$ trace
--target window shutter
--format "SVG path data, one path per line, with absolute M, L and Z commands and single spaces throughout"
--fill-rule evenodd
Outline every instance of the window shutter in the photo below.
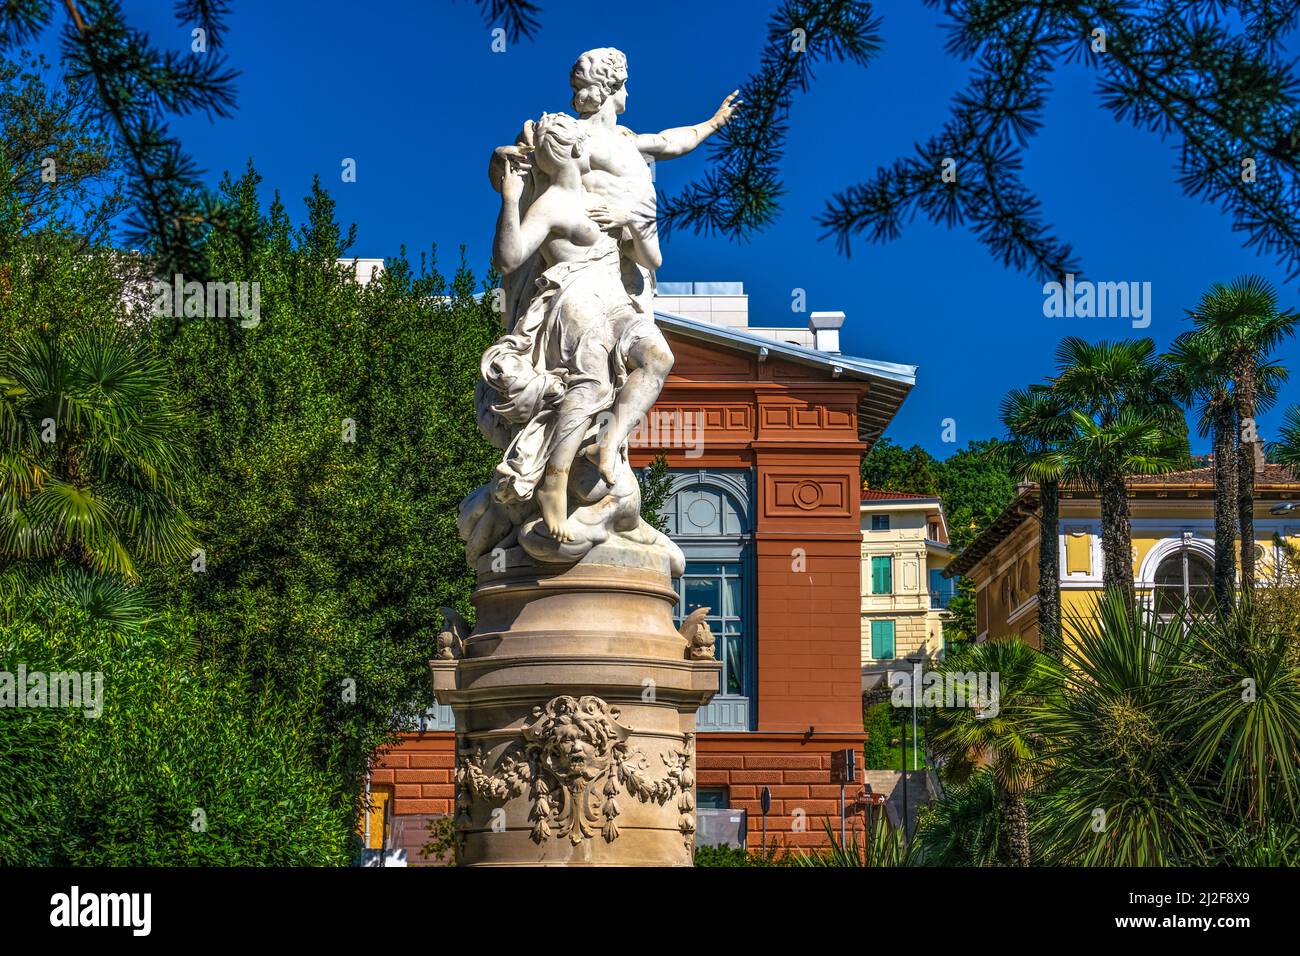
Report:
M 872 621 L 871 625 L 872 657 L 878 660 L 894 659 L 894 621 Z
M 887 557 L 873 557 L 872 562 L 872 590 L 874 594 L 887 594 L 892 593 L 892 560 Z

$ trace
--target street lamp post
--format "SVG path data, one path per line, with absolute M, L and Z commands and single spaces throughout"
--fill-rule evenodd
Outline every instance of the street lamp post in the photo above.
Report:
M 910 698 L 912 714 L 913 772 L 918 769 L 917 744 L 917 695 L 926 658 L 923 654 L 914 654 L 905 658 L 912 666 L 910 677 Z M 904 758 L 903 766 L 904 815 L 902 823 L 905 838 L 910 837 L 909 830 L 910 808 L 909 781 Z

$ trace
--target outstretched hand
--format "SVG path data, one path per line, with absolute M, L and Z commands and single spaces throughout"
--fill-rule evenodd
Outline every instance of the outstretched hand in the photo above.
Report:
M 743 100 L 736 100 L 740 90 L 736 90 L 727 96 L 710 121 L 715 128 L 723 127 L 732 119 L 735 113 L 743 104 Z

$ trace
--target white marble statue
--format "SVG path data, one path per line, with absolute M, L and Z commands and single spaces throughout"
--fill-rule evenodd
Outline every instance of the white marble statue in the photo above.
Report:
M 638 136 L 616 122 L 627 105 L 627 65 L 623 53 L 606 47 L 584 53 L 572 68 L 573 106 L 580 116 L 551 112 L 525 124 L 515 144 L 495 150 L 488 176 L 502 197 L 494 245 L 494 264 L 502 274 L 506 332 L 483 356 L 476 400 L 480 428 L 504 454 L 493 479 L 462 502 L 459 526 L 471 565 L 490 550 L 518 545 L 541 561 L 572 562 L 612 534 L 669 549 L 676 574 L 681 554 L 664 536 L 639 519 L 640 491 L 627 459 L 627 438 L 656 401 L 674 358 L 652 315 L 654 272 L 660 265 L 655 190 L 648 162 L 686 154 L 727 122 L 739 105 L 732 93 L 707 123 Z

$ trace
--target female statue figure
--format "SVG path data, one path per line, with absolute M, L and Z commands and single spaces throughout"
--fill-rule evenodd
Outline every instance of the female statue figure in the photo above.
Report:
M 627 438 L 653 406 L 673 363 L 673 355 L 652 317 L 653 276 L 661 261 L 655 217 L 655 196 L 647 161 L 684 155 L 727 122 L 738 105 L 731 95 L 707 123 L 640 136 L 616 124 L 626 105 L 626 60 L 618 50 L 604 48 L 585 53 L 575 65 L 570 80 L 581 119 L 558 112 L 526 124 L 514 145 L 496 149 L 488 173 L 502 199 L 494 245 L 494 264 L 503 277 L 505 333 L 483 356 L 476 402 L 480 429 L 504 454 L 492 480 L 462 501 L 459 528 L 471 564 L 490 551 L 496 554 L 517 544 L 538 561 L 573 562 L 612 534 L 667 549 L 674 575 L 682 571 L 681 551 L 639 516 L 640 489 L 627 463 Z
M 511 275 L 539 251 L 543 266 L 529 305 L 512 330 L 485 353 L 482 364 L 484 379 L 504 399 L 492 406 L 494 413 L 520 426 L 497 469 L 494 494 L 498 501 L 526 500 L 535 493 L 546 528 L 557 542 L 573 542 L 575 531 L 569 517 L 568 487 L 572 463 L 586 444 L 597 415 L 610 409 L 626 377 L 629 351 L 643 338 L 659 336 L 652 317 L 639 311 L 621 281 L 619 244 L 610 231 L 623 229 L 602 206 L 590 211 L 581 176 L 590 169 L 584 145 L 586 128 L 567 114 L 545 114 L 535 128 L 535 164 L 548 183 L 522 212 L 526 170 L 522 162 L 507 162 L 502 169 L 500 206 L 493 261 L 500 272 Z M 634 232 L 633 254 L 657 263 L 658 251 Z

